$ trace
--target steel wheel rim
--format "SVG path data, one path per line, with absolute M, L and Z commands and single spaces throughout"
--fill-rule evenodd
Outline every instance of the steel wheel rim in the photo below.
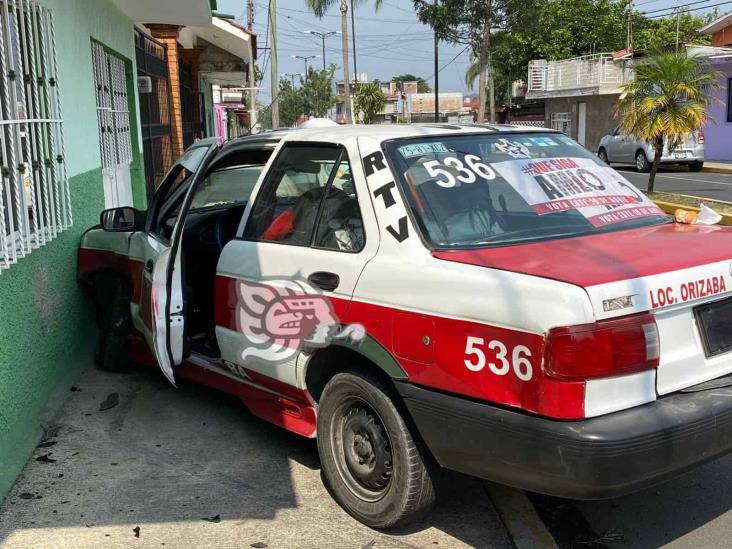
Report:
M 364 501 L 375 502 L 383 498 L 391 485 L 394 463 L 391 442 L 383 422 L 377 412 L 363 399 L 356 397 L 350 397 L 338 406 L 332 420 L 334 426 L 331 430 L 333 457 L 340 477 L 351 492 Z

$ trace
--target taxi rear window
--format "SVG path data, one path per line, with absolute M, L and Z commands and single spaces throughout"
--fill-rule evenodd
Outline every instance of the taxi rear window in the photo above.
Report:
M 669 218 L 625 178 L 565 135 L 553 133 L 525 133 L 470 134 L 395 140 L 385 143 L 386 150 L 397 177 L 425 239 L 435 247 L 445 248 L 501 245 L 595 233 L 668 222 Z

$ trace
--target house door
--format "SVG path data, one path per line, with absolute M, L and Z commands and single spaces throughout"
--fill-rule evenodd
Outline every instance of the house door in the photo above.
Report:
M 101 44 L 92 41 L 92 52 L 98 123 L 102 163 L 105 209 L 123 206 L 132 206 L 132 195 L 130 169 L 132 154 L 129 107 L 127 92 L 127 75 L 124 61 L 106 50 Z
M 586 146 L 586 109 L 587 105 L 586 102 L 579 102 L 578 105 L 578 118 L 577 139 L 578 143 L 583 146 Z

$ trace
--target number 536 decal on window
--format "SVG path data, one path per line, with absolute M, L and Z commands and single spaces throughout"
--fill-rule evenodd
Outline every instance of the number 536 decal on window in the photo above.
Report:
M 456 186 L 458 181 L 468 184 L 476 182 L 478 177 L 488 180 L 493 180 L 496 176 L 495 171 L 480 160 L 479 156 L 469 154 L 464 156 L 464 162 L 455 157 L 448 157 L 444 158 L 441 165 L 439 160 L 426 161 L 423 165 L 426 170 L 431 177 L 436 178 L 436 183 L 441 186 L 447 188 L 451 188 Z M 458 172 L 458 175 L 453 175 L 454 170 Z M 453 170 L 445 169 L 447 167 Z
M 532 378 L 533 370 L 530 360 L 531 352 L 529 348 L 523 345 L 517 345 L 511 349 L 509 358 L 509 350 L 505 344 L 498 340 L 491 340 L 486 344 L 484 338 L 468 336 L 466 342 L 465 353 L 467 357 L 464 361 L 466 367 L 471 371 L 478 372 L 484 369 L 487 364 L 490 371 L 499 376 L 505 376 L 512 370 L 520 380 L 527 381 Z M 495 361 L 488 361 L 485 348 L 495 354 Z

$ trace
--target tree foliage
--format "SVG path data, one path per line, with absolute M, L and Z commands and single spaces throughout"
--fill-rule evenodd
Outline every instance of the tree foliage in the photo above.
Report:
M 682 48 L 677 52 L 662 52 L 648 58 L 635 67 L 635 79 L 623 85 L 622 94 L 616 107 L 622 133 L 635 136 L 648 142 L 653 146 L 655 154 L 647 191 L 653 192 L 655 177 L 665 145 L 671 150 L 675 149 L 690 133 L 700 129 L 708 119 L 708 106 L 714 99 L 712 93 L 717 88 L 722 75 L 700 59 L 687 54 L 686 49 Z
M 419 77 L 414 75 L 410 73 L 404 73 L 392 77 L 391 81 L 402 83 L 407 82 L 417 82 L 417 93 L 428 93 L 432 91 L 431 87 L 427 83 L 423 77 Z
M 386 102 L 385 97 L 380 87 L 377 83 L 367 83 L 365 84 L 360 84 L 354 95 L 354 111 L 357 117 L 362 114 L 362 119 L 364 124 L 372 124 L 376 115 L 384 109 Z
M 309 66 L 307 78 L 300 77 L 299 87 L 293 86 L 291 80 L 283 77 L 279 83 L 279 100 L 280 122 L 283 127 L 293 126 L 301 116 L 309 116 L 324 117 L 335 103 L 335 97 L 333 93 L 333 77 L 337 65 L 331 65 L 328 69 L 319 70 Z M 271 125 L 271 116 L 270 107 L 261 110 L 258 118 L 261 122 L 263 129 L 269 129 Z

